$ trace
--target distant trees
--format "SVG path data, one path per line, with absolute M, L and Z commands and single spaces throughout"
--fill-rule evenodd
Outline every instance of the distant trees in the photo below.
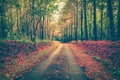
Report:
M 84 40 L 109 40 L 113 41 L 118 40 L 120 39 L 119 34 L 120 36 L 120 27 L 119 29 L 120 21 L 119 23 L 120 19 L 120 15 L 119 17 L 120 12 L 120 0 L 116 1 L 118 0 L 112 1 L 114 0 L 105 0 L 107 1 L 101 0 L 78 0 L 78 4 L 76 6 L 76 2 L 77 0 L 73 1 L 74 0 L 69 0 L 66 2 L 66 6 L 64 8 L 63 12 L 67 11 L 67 13 L 63 13 L 62 19 L 63 18 L 67 18 L 67 22 L 70 18 L 68 19 L 69 15 L 68 17 L 65 17 L 69 14 L 73 13 L 75 9 L 75 20 L 72 22 L 76 24 L 71 26 L 74 28 L 76 28 L 71 30 L 73 31 L 70 32 L 75 32 L 75 34 L 74 34 L 72 40 L 76 40 L 76 42 L 79 38 L 79 40 L 83 41 Z M 68 27 L 68 25 L 71 24 L 69 21 L 69 24 L 65 22 L 63 22 L 61 23 L 68 24 L 67 26 L 64 27 Z M 76 39 L 76 33 L 78 37 L 77 37 L 78 39 Z M 74 18 L 74 15 L 70 16 Z M 119 4 L 117 4 L 118 2 Z M 117 15 L 116 13 L 117 11 Z M 76 29 L 77 28 L 77 31 Z
M 8 19 L 9 19 L 7 14 L 10 14 L 6 12 L 8 12 L 8 9 L 9 5 L 13 6 L 17 8 L 19 7 L 18 1 L 16 0 L 10 1 L 12 0 L 1 0 L 0 3 L 0 39 L 6 39 L 8 35 L 8 30 L 9 32 L 8 27 L 9 29 L 8 24 Z
M 51 22 L 47 23 L 47 22 L 52 13 L 56 10 L 57 10 L 56 0 L 26 0 L 27 1 L 21 0 L 0 0 L 0 39 L 4 39 L 21 40 L 27 40 L 25 39 L 33 41 L 35 44 L 36 42 L 36 38 L 39 38 L 43 40 L 47 38 L 47 34 L 49 34 L 47 30 L 49 28 L 47 28 L 50 23 Z
M 65 3 L 65 5 L 61 13 L 61 15 L 58 23 L 54 23 L 52 20 L 53 13 L 58 9 L 59 0 L 25 0 L 27 1 L 21 0 L 0 0 L 0 39 L 20 40 L 30 40 L 36 43 L 36 39 L 38 38 L 42 40 L 46 39 L 50 39 L 54 38 L 55 34 L 55 28 L 52 28 L 58 26 L 59 23 L 59 28 L 61 28 L 61 33 L 62 33 L 60 37 L 66 41 L 77 40 L 75 41 L 82 40 L 80 41 L 87 40 L 110 40 L 114 41 L 116 40 L 120 40 L 120 36 L 119 38 L 120 32 L 120 26 L 119 28 L 120 22 L 120 0 L 70 0 L 64 1 Z M 59 31 L 58 34 L 60 33 Z

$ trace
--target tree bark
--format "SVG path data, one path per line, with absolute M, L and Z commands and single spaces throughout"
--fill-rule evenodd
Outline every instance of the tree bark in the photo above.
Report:
M 100 35 L 100 39 L 103 40 L 103 0 L 102 0 L 102 4 L 101 13 L 101 24 L 100 33 L 101 31 Z
M 78 38 L 78 0 L 76 0 L 76 9 L 75 14 L 76 12 L 76 16 L 75 20 L 76 18 L 76 22 L 75 25 L 76 23 L 75 28 L 75 39 L 77 42 Z
M 120 0 L 119 0 L 118 4 L 119 2 L 118 9 L 118 13 L 117 26 L 117 40 L 120 40 Z
M 115 41 L 115 33 L 114 24 L 113 13 L 112 4 L 112 0 L 107 0 L 107 3 L 108 13 L 110 24 L 110 40 Z
M 88 40 L 88 33 L 87 26 L 87 22 L 86 9 L 86 0 L 83 1 L 84 11 L 84 21 L 85 33 L 85 39 Z
M 6 25 L 6 14 L 5 16 L 6 10 L 6 0 L 1 0 L 0 3 L 0 19 L 1 17 L 0 22 L 0 38 L 3 39 L 7 38 Z
M 83 2 L 82 0 L 81 1 L 81 14 L 80 12 L 81 20 L 81 28 L 80 26 L 81 32 L 81 41 L 83 41 L 83 27 L 82 29 L 83 25 L 83 4 L 82 6 Z
M 96 19 L 96 0 L 94 0 L 94 39 L 96 42 L 97 38 L 97 32 Z

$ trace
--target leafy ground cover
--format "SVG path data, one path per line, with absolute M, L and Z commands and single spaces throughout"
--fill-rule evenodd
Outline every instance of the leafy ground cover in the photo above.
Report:
M 77 52 L 73 51 L 75 58 L 76 56 L 78 61 L 80 65 L 80 66 L 84 66 L 86 70 L 86 75 L 92 79 L 99 80 L 119 80 L 120 78 L 120 42 L 103 41 L 102 41 L 87 41 L 83 42 L 80 42 L 76 44 L 78 49 L 79 49 L 80 52 L 81 53 L 83 53 L 83 54 L 79 54 L 79 55 L 75 53 L 79 53 L 79 52 Z M 92 70 L 94 71 L 89 71 Z
M 9 80 L 16 76 L 16 77 L 21 75 L 23 73 L 29 70 L 34 66 L 40 61 L 44 59 L 45 59 L 45 57 L 49 56 L 50 53 L 50 52 L 56 48 L 58 44 L 57 42 L 44 42 L 44 43 L 42 42 L 38 43 L 35 45 L 32 43 L 27 42 L 11 41 L 4 41 L 0 42 L 0 80 Z M 49 54 L 47 54 L 48 52 Z

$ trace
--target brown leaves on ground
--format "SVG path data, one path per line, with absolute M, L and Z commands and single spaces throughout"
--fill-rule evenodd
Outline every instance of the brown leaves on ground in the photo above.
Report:
M 111 79 L 111 75 L 104 71 L 103 71 L 102 67 L 103 69 L 103 65 L 95 60 L 94 61 L 93 56 L 87 54 L 90 52 L 86 49 L 87 47 L 80 46 L 78 43 L 79 46 L 73 45 L 75 44 L 70 44 L 69 46 L 71 49 L 73 53 L 73 55 L 76 59 L 78 63 L 80 66 L 85 68 L 85 72 L 88 77 L 95 80 L 110 80 Z M 94 49 L 91 50 L 94 51 Z
M 110 79 L 111 80 L 116 79 L 114 80 L 119 80 L 120 78 L 120 42 L 103 41 L 102 41 L 84 41 L 86 42 L 81 42 L 77 44 L 77 46 L 81 51 L 81 49 L 85 51 L 83 52 L 89 55 L 95 59 L 93 60 L 95 60 L 100 64 L 103 66 L 99 66 L 102 68 L 102 73 L 103 71 L 105 72 L 111 76 Z
M 45 58 L 41 56 L 45 54 L 47 55 L 44 56 L 46 56 L 50 55 L 45 53 L 51 52 L 49 51 L 48 50 L 48 49 L 51 45 L 51 43 L 39 43 L 35 46 L 34 44 L 30 43 L 26 43 L 15 41 L 2 41 L 4 42 L 0 42 L 0 77 L 4 79 L 10 79 L 12 77 L 20 74 L 27 70 L 28 70 L 34 66 L 42 59 L 43 59 Z M 50 48 L 53 50 L 55 47 L 55 46 Z

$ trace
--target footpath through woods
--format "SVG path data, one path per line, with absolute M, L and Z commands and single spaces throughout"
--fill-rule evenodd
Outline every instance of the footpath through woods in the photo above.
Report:
M 39 62 L 37 66 L 33 67 L 30 72 L 25 73 L 21 76 L 15 79 L 16 80 L 53 80 L 111 80 L 116 79 L 114 80 L 119 80 L 118 72 L 117 74 L 119 67 L 119 54 L 116 53 L 119 52 L 120 49 L 118 48 L 120 47 L 119 42 L 113 43 L 114 42 L 104 41 L 93 42 L 91 41 L 86 41 L 88 42 L 77 43 L 77 44 L 72 43 L 64 44 L 60 43 L 58 47 L 45 59 Z M 113 72 L 112 69 L 114 68 L 115 68 Z M 116 63 L 114 62 L 117 60 L 118 60 Z M 101 50 L 102 48 L 102 52 Z M 115 57 L 116 56 L 118 57 Z
M 87 78 L 86 76 L 83 68 L 79 66 L 74 58 L 70 49 L 68 46 L 68 44 L 60 44 L 58 48 L 46 59 L 42 61 L 35 67 L 29 72 L 28 72 L 24 74 L 20 77 L 15 79 L 16 80 L 89 80 L 88 76 Z
M 120 80 L 120 54 L 119 53 L 120 52 L 120 42 L 111 42 L 111 41 L 85 41 L 85 42 L 79 42 L 77 43 L 71 42 L 71 43 L 59 43 L 59 42 L 52 42 L 51 44 L 48 45 L 48 44 L 45 44 L 43 45 L 41 43 L 39 45 L 37 45 L 37 48 L 34 53 L 34 51 L 26 55 L 25 55 L 24 51 L 22 49 L 24 48 L 20 48 L 20 50 L 22 50 L 23 51 L 23 53 L 19 53 L 17 52 L 15 54 L 12 54 L 12 52 L 11 52 L 12 56 L 9 55 L 8 56 L 4 56 L 8 54 L 4 54 L 4 55 L 2 53 L 0 53 L 3 57 L 1 59 L 3 59 L 5 61 L 4 66 L 3 66 L 4 68 L 0 68 L 0 80 Z M 12 42 L 13 43 L 9 42 L 9 45 L 8 48 L 6 46 L 1 46 L 1 50 L 3 52 L 7 50 L 8 51 L 8 49 L 10 49 L 9 52 L 11 49 L 16 49 L 17 50 L 18 49 L 19 50 L 19 47 L 21 47 L 21 45 L 20 45 L 21 43 L 17 43 L 17 45 L 16 45 L 16 42 Z M 23 46 L 25 48 L 26 47 L 27 48 L 26 46 L 31 45 L 31 47 L 33 46 L 29 42 L 28 44 L 25 44 L 25 47 Z M 8 45 L 7 42 L 5 42 L 7 46 Z M 17 46 L 17 48 L 15 48 L 15 45 Z M 31 50 L 31 48 L 27 50 Z M 18 44 L 20 45 L 20 46 L 18 46 Z M 0 44 L 3 45 L 3 44 Z

